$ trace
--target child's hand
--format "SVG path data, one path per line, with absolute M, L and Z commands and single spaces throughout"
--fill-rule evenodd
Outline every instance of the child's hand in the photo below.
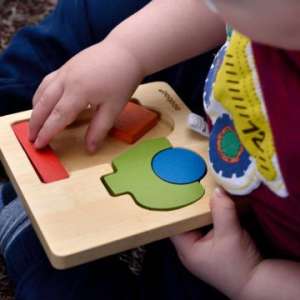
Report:
M 41 148 L 47 145 L 54 136 L 68 125 L 74 121 L 80 112 L 91 106 L 95 112 L 87 130 L 86 137 L 86 144 L 89 151 L 93 152 L 113 125 L 115 119 L 131 96 L 144 76 L 137 61 L 132 54 L 116 44 L 105 41 L 80 52 L 58 70 L 52 73 L 45 78 L 39 87 L 33 99 L 33 110 L 30 122 L 30 139 L 34 144 L 36 148 Z
M 255 269 L 262 260 L 253 242 L 247 233 L 240 226 L 234 204 L 230 198 L 221 190 L 217 189 L 212 198 L 211 205 L 214 227 L 206 236 L 202 237 L 201 234 L 195 231 L 183 234 L 172 238 L 180 258 L 187 269 L 201 279 L 212 285 L 232 299 L 237 299 L 250 279 Z

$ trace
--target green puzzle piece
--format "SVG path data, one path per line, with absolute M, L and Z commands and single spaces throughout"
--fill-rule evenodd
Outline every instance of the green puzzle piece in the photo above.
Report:
M 142 142 L 114 159 L 112 163 L 115 172 L 109 175 L 105 175 L 102 179 L 108 190 L 115 196 L 128 193 L 132 195 L 136 202 L 143 207 L 155 210 L 170 210 L 179 208 L 190 204 L 196 201 L 202 197 L 204 193 L 204 188 L 199 182 L 195 182 L 187 184 L 173 184 L 162 180 L 153 172 L 151 164 L 153 158 L 158 152 L 173 147 L 166 138 L 157 138 L 159 139 L 147 140 Z

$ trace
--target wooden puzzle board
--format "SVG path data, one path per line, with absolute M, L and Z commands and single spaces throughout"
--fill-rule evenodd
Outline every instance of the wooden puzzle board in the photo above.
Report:
M 66 179 L 46 184 L 41 182 L 39 178 L 13 132 L 11 125 L 30 118 L 31 111 L 27 111 L 0 118 L 0 138 L 1 160 L 22 201 L 52 265 L 58 269 L 62 269 L 74 266 L 129 249 L 157 240 L 200 227 L 209 224 L 211 220 L 208 201 L 215 184 L 209 171 L 201 181 L 205 189 L 205 195 L 198 201 L 188 206 L 179 209 L 168 211 L 161 211 L 149 210 L 138 206 L 128 194 L 116 197 L 111 196 L 100 180 L 102 176 L 113 172 L 111 165 L 112 159 L 133 145 L 128 145 L 111 137 L 107 138 L 102 148 L 93 155 L 88 154 L 84 148 L 84 137 L 87 121 L 83 118 L 66 129 L 51 142 L 51 146 L 71 176 Z M 180 99 L 167 84 L 159 82 L 141 85 L 134 94 L 133 98 L 138 100 L 141 104 L 160 113 L 161 118 L 158 124 L 144 136 L 141 140 L 160 137 L 167 137 L 173 147 L 184 147 L 199 153 L 207 162 L 208 144 L 207 140 L 194 133 L 186 127 L 186 122 L 189 111 Z

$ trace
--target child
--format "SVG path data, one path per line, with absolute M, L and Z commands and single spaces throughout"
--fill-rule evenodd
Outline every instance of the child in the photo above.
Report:
M 192 273 L 213 286 L 232 299 L 299 299 L 300 258 L 299 222 L 297 218 L 300 209 L 297 199 L 299 192 L 295 174 L 299 163 L 296 124 L 297 106 L 283 105 L 295 99 L 299 70 L 299 35 L 297 29 L 300 4 L 292 0 L 284 4 L 279 1 L 242 1 L 226 0 L 210 1 L 209 6 L 217 14 L 210 12 L 202 1 L 160 0 L 151 2 L 137 13 L 116 27 L 103 41 L 83 51 L 45 79 L 34 95 L 30 137 L 37 148 L 45 146 L 55 134 L 75 119 L 78 113 L 91 103 L 97 110 L 86 135 L 87 148 L 91 151 L 95 150 L 113 123 L 114 119 L 143 77 L 217 46 L 225 40 L 225 27 L 223 19 L 241 33 L 233 32 L 217 57 L 208 78 L 204 97 L 206 109 L 211 118 L 212 128 L 210 139 L 210 157 L 212 169 L 221 185 L 233 194 L 244 195 L 251 193 L 253 208 L 277 259 L 264 259 L 247 233 L 240 227 L 232 201 L 219 189 L 215 192 L 211 205 L 215 229 L 203 237 L 196 231 L 172 238 L 181 260 Z M 190 295 L 177 293 L 175 299 L 187 299 Z M 278 121 L 278 115 L 281 111 L 290 118 Z M 113 88 L 115 82 L 121 83 L 117 91 Z M 289 76 L 283 83 L 280 75 Z M 201 294 L 194 293 L 194 297 L 200 298 Z

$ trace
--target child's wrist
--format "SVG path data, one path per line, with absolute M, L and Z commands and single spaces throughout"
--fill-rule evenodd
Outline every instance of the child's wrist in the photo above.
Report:
M 132 48 L 127 46 L 123 41 L 117 38 L 113 35 L 109 35 L 103 42 L 110 48 L 111 48 L 111 51 L 115 52 L 116 58 L 116 60 L 122 61 L 122 65 L 126 65 L 128 66 L 128 70 L 132 70 L 135 74 L 136 77 L 141 81 L 144 77 L 148 75 L 142 63 L 138 58 L 136 54 L 132 49 Z
M 253 278 L 255 278 L 259 269 L 260 269 L 262 260 L 261 260 L 254 266 L 252 270 L 250 270 L 246 277 L 246 278 L 241 284 L 238 290 L 232 291 L 229 296 L 230 296 L 230 299 L 235 300 L 245 300 L 256 299 L 254 298 L 253 297 L 253 285 L 252 287 Z

